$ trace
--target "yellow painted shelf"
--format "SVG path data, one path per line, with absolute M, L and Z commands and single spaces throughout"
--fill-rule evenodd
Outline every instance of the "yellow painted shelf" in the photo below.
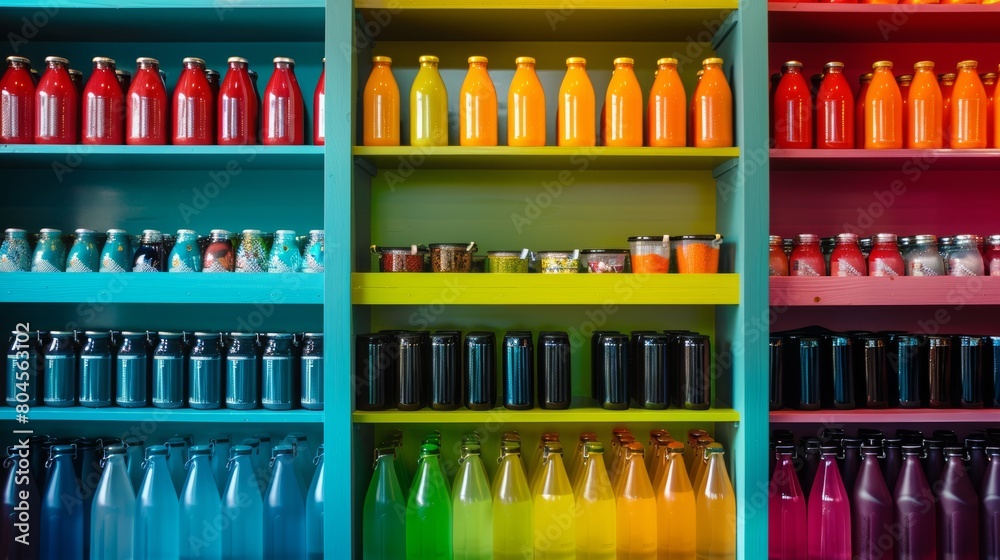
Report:
M 736 422 L 740 420 L 738 411 L 727 408 L 720 408 L 698 411 L 679 409 L 656 410 L 632 409 L 614 411 L 595 407 L 585 407 L 562 410 L 535 409 L 522 411 L 514 411 L 501 408 L 485 411 L 473 411 L 464 408 L 450 411 L 436 411 L 429 409 L 414 411 L 402 411 L 394 410 L 367 412 L 359 411 L 353 412 L 353 423 L 360 424 L 431 423 L 436 424 L 488 423 L 506 424 L 511 423 L 582 423 L 586 424 L 603 423 L 618 423 L 663 422 L 686 423 Z
M 510 169 L 535 170 L 709 170 L 739 157 L 739 148 L 659 148 L 645 147 L 625 148 L 605 147 L 573 148 L 552 146 L 538 147 L 511 147 L 507 146 L 483 147 L 444 146 L 440 147 L 369 147 L 355 146 L 353 152 L 355 157 L 363 159 L 381 170 L 410 169 Z
M 582 41 L 656 41 L 683 40 L 708 41 L 729 14 L 738 8 L 739 0 L 635 0 L 625 3 L 617 0 L 372 0 L 356 0 L 355 5 L 366 22 L 367 30 L 378 40 L 493 40 L 514 41 L 537 40 Z
M 464 273 L 353 273 L 352 278 L 352 303 L 365 305 L 438 304 L 465 305 L 604 305 L 710 305 L 739 303 L 739 274 L 512 274 Z

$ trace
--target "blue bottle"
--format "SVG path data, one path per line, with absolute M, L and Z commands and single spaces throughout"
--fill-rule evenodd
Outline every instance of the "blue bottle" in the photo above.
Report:
M 215 409 L 221 407 L 222 397 L 222 341 L 220 333 L 194 332 L 195 342 L 190 352 L 188 360 L 188 404 L 190 408 L 199 409 Z M 220 458 L 223 463 L 227 460 L 228 454 Z
M 302 263 L 302 272 L 311 273 L 322 273 L 325 269 L 324 261 L 325 243 L 325 235 L 323 230 L 310 230 L 308 239 L 306 242 Z
M 200 248 L 198 244 L 198 235 L 194 230 L 186 229 L 177 230 L 176 240 L 168 258 L 168 272 L 201 272 L 202 268 L 202 258 Z
M 273 448 L 273 473 L 264 498 L 264 520 L 263 543 L 264 557 L 270 560 L 301 560 L 305 558 L 305 506 L 302 491 L 293 466 L 295 447 L 282 443 Z
M 27 452 L 30 448 L 9 447 L 3 466 L 8 469 L 4 480 L 2 500 L 0 504 L 0 534 L 3 540 L 0 544 L 0 557 L 11 560 L 36 560 L 39 552 L 39 520 L 36 512 L 40 511 L 39 495 L 31 471 L 29 458 L 19 456 L 20 448 Z M 18 519 L 25 511 L 30 516 L 24 524 Z M 22 499 L 22 492 L 27 492 L 27 499 Z
M 39 557 L 43 560 L 83 560 L 85 551 L 84 542 L 84 503 L 73 466 L 73 459 L 77 451 L 76 445 L 54 445 L 51 450 L 46 466 L 50 471 L 47 485 L 41 504 L 40 535 L 41 553 Z
M 150 367 L 150 356 L 148 342 L 148 333 L 141 331 L 123 331 L 120 336 L 120 344 L 117 349 L 115 360 L 116 392 L 116 402 L 118 406 L 131 408 L 148 406 L 149 401 L 148 382 Z
M 167 447 L 156 445 L 146 448 L 144 467 L 145 473 L 137 496 L 134 529 L 135 560 L 179 560 L 179 502 L 170 476 L 167 458 L 169 451 Z
M 94 408 L 111 406 L 113 401 L 112 384 L 112 353 L 110 332 L 104 331 L 85 331 L 86 341 L 80 352 L 79 363 L 79 405 Z
M 43 378 L 42 382 L 43 394 L 43 402 L 45 406 L 66 407 L 73 406 L 76 402 L 77 378 L 77 368 L 76 349 L 73 332 L 67 331 L 51 331 L 49 340 L 44 344 Z
M 268 272 L 275 273 L 285 273 L 298 272 L 302 266 L 302 257 L 295 230 L 276 230 L 268 262 Z
M 154 407 L 163 408 L 181 408 L 185 403 L 184 348 L 182 341 L 182 333 L 176 332 L 160 332 L 158 335 L 159 341 L 153 354 L 152 389 L 152 402 Z
M 304 409 L 313 410 L 324 410 L 324 354 L 323 333 L 304 333 L 300 361 L 300 373 L 301 377 L 300 388 L 300 404 Z
M 0 246 L 0 272 L 25 272 L 30 271 L 31 267 L 32 254 L 26 230 L 15 228 L 8 228 L 5 232 L 5 237 L 3 242 Z
M 234 333 L 230 334 L 231 343 L 226 354 L 225 389 L 226 408 L 238 410 L 247 410 L 257 408 L 259 403 L 260 371 L 260 360 L 255 342 L 257 334 L 251 333 Z
M 221 501 L 211 468 L 210 460 L 212 453 L 211 445 L 196 445 L 189 448 L 188 473 L 180 497 L 180 521 L 179 526 L 180 546 L 180 556 L 181 560 L 194 559 L 222 560 L 222 540 L 216 528 L 221 519 Z
M 105 448 L 105 467 L 96 491 L 91 512 L 90 560 L 128 560 L 134 557 L 134 523 L 136 512 L 135 494 L 126 468 L 126 447 L 115 445 Z
M 271 410 L 288 410 L 292 408 L 294 403 L 299 400 L 299 396 L 295 390 L 296 380 L 293 353 L 293 336 L 289 333 L 268 333 L 268 344 L 262 358 L 261 377 L 261 401 L 263 408 Z
M 229 475 L 222 497 L 222 510 L 223 518 L 231 520 L 228 526 L 224 526 L 222 532 L 223 558 L 238 560 L 264 560 L 262 539 L 263 523 L 263 503 L 251 462 L 251 456 L 254 451 L 252 447 L 244 445 L 236 445 L 231 448 L 228 463 Z
M 99 259 L 100 255 L 97 246 L 97 235 L 95 231 L 87 229 L 76 229 L 76 238 L 70 249 L 66 261 L 65 272 L 97 272 L 99 269 Z
M 167 261 L 163 241 L 163 236 L 161 232 L 156 230 L 144 230 L 139 244 L 133 256 L 132 267 L 132 272 L 167 272 Z
M 314 462 L 318 465 L 306 498 L 306 550 L 307 560 L 322 560 L 324 556 L 324 540 L 323 536 L 324 528 L 324 475 L 325 469 L 324 446 L 320 444 Z
M 103 248 L 101 252 L 100 261 L 99 272 L 106 273 L 122 273 L 131 270 L 132 264 L 132 252 L 130 239 L 126 231 L 121 229 L 109 229 L 107 232 L 107 237 Z
M 91 514 L 95 493 L 103 472 L 103 467 L 101 459 L 103 455 L 103 444 L 101 439 L 77 438 L 72 442 L 76 447 L 76 453 L 74 461 L 74 468 L 78 478 L 78 483 L 83 501 L 84 529 L 83 536 L 84 550 L 89 552 L 91 528 Z
M 62 231 L 57 229 L 45 228 L 40 232 L 38 241 L 33 254 L 31 268 L 31 272 L 63 272 L 66 259 L 66 249 L 62 239 Z
M 169 474 L 175 489 L 175 494 L 179 496 L 184 484 L 186 475 L 185 466 L 187 459 L 189 446 L 187 441 L 181 437 L 176 436 L 167 440 L 164 445 L 168 452 L 167 461 Z

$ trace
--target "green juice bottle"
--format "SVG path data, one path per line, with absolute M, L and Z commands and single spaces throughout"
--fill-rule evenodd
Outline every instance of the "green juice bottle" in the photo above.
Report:
M 398 481 L 394 464 L 395 456 L 395 446 L 385 446 L 377 449 L 375 470 L 365 500 L 363 514 L 363 560 L 404 560 L 406 556 L 404 542 L 400 537 L 405 533 L 404 524 L 406 516 L 406 499 Z
M 440 465 L 440 448 L 436 445 L 427 443 L 421 445 L 417 471 L 413 481 L 406 509 L 405 526 L 406 558 L 424 560 L 451 560 L 453 556 L 452 525 L 452 506 L 444 477 Z
M 462 446 L 462 455 L 453 490 L 453 533 L 454 559 L 459 560 L 491 560 L 493 545 L 492 500 L 489 486 L 480 454 L 480 444 L 467 441 Z

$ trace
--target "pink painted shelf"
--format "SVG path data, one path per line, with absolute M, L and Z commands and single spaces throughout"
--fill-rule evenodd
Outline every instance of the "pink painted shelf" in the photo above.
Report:
M 862 149 L 846 150 L 812 149 L 771 149 L 770 154 L 770 170 L 789 171 L 814 171 L 819 170 L 864 171 L 874 170 L 912 172 L 931 170 L 1000 170 L 1000 149 L 966 150 L 866 150 Z M 839 6 L 836 4 L 815 4 L 815 6 Z
M 771 277 L 769 285 L 771 306 L 811 307 L 832 306 L 910 306 L 914 305 L 951 306 L 1000 305 L 1000 277 L 946 277 Z
M 927 42 L 929 37 L 936 42 L 979 42 L 985 37 L 993 37 L 1000 22 L 1000 5 L 902 5 L 798 3 L 768 3 L 769 19 L 768 23 L 770 42 L 887 43 Z
M 897 424 L 910 423 L 914 424 L 925 423 L 993 423 L 1000 422 L 1000 409 L 856 409 L 852 410 L 821 410 L 813 411 L 781 410 L 769 412 L 771 425 L 782 424 L 836 424 L 859 423 L 886 423 Z

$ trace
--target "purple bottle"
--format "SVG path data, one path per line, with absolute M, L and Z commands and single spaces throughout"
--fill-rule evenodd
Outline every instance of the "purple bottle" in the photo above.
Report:
M 986 452 L 990 459 L 984 477 L 981 493 L 981 537 L 982 559 L 987 560 L 1000 560 L 1000 447 L 988 447 Z
M 849 500 L 838 469 L 837 460 L 839 446 L 822 446 L 821 451 L 821 460 L 808 498 L 808 560 L 851 560 L 851 516 Z
M 768 560 L 805 560 L 807 553 L 807 527 L 806 518 L 807 512 L 806 501 L 794 469 L 793 455 L 794 447 L 790 445 L 778 445 L 774 447 L 777 460 L 772 481 L 768 507 L 769 547 Z
M 949 447 L 945 449 L 946 466 L 942 475 L 937 507 L 939 556 L 940 560 L 953 560 L 978 559 L 980 540 L 979 501 L 963 462 L 964 451 L 963 447 Z
M 843 452 L 842 457 L 838 461 L 842 479 L 848 496 L 853 496 L 855 483 L 861 466 L 862 458 L 861 454 L 862 440 L 858 438 L 844 438 L 841 443 L 843 448 Z
M 861 448 L 862 462 L 852 496 L 852 518 L 853 526 L 852 545 L 856 560 L 889 560 L 894 558 L 894 538 L 891 529 L 893 518 L 893 508 L 892 497 L 884 480 L 878 461 L 881 447 L 874 445 L 866 445 Z
M 894 496 L 894 524 L 898 533 L 896 548 L 896 558 L 910 560 L 936 560 L 936 522 L 934 498 L 923 471 L 920 461 L 922 445 L 903 445 L 903 464 L 896 486 Z
M 883 456 L 881 464 L 883 477 L 887 487 L 892 491 L 894 490 L 902 464 L 902 456 L 901 452 L 902 440 L 898 438 L 892 438 L 883 440 Z
M 975 436 L 970 436 L 965 439 L 965 446 L 969 455 L 968 472 L 974 489 L 978 494 L 981 490 L 983 481 L 988 463 L 986 449 L 987 441 L 985 435 L 979 435 Z

